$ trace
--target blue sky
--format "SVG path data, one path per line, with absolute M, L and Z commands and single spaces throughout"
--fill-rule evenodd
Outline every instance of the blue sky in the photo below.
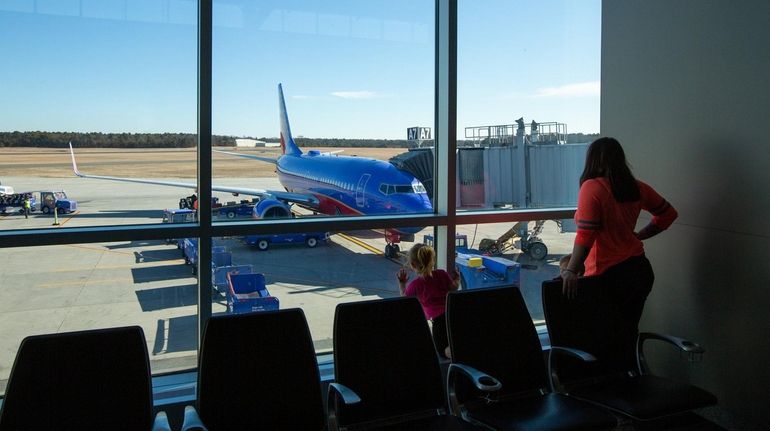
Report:
M 276 85 L 283 83 L 294 134 L 312 137 L 375 138 L 404 138 L 409 126 L 433 126 L 434 2 L 429 0 L 267 1 L 214 0 L 213 132 L 241 136 L 276 136 L 278 128 Z M 0 131 L 194 132 L 196 127 L 196 2 L 185 0 L 0 0 L 0 93 Z M 496 0 L 460 1 L 459 6 L 458 55 L 458 138 L 466 126 L 512 124 L 517 119 L 565 122 L 571 132 L 599 132 L 599 102 L 600 0 Z

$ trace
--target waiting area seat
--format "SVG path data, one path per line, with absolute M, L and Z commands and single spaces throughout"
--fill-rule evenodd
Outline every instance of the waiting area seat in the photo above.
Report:
M 296 430 L 323 430 L 326 424 L 317 362 L 314 347 L 305 316 L 300 308 L 211 317 L 205 328 L 199 357 L 197 399 L 195 407 L 188 406 L 185 411 L 183 430 Z
M 542 285 L 542 299 L 551 344 L 569 345 L 590 353 L 596 357 L 596 362 L 587 364 L 564 357 L 555 357 L 553 364 L 563 390 L 575 399 L 586 400 L 609 409 L 634 421 L 651 421 L 705 407 L 715 405 L 718 400 L 711 393 L 689 384 L 650 374 L 645 365 L 643 350 L 645 341 L 654 339 L 670 343 L 687 355 L 701 355 L 704 351 L 699 345 L 683 339 L 667 335 L 651 333 L 641 333 L 637 340 L 620 340 L 616 329 L 626 317 L 619 314 L 609 301 L 601 277 L 585 277 L 579 279 L 576 298 L 568 298 L 562 295 L 562 280 L 545 281 Z M 625 348 L 636 351 L 636 355 L 617 355 Z
M 551 391 L 545 358 L 534 324 L 518 287 L 510 286 L 453 292 L 447 298 L 447 323 L 452 359 L 449 372 L 449 396 L 452 409 L 471 421 L 496 430 L 534 431 L 555 430 L 610 430 L 618 424 L 617 418 L 606 410 Z M 495 391 L 479 391 L 462 378 L 468 373 L 454 371 L 458 364 L 468 365 L 489 375 L 500 381 L 502 387 Z M 552 348 L 551 355 L 555 352 L 581 355 L 574 350 Z
M 22 341 L 10 374 L 0 415 L 0 430 L 72 430 L 85 431 L 124 430 L 128 431 L 147 430 L 171 430 L 166 416 L 162 411 L 153 417 L 152 385 L 146 341 L 142 328 L 135 326 L 124 327 L 32 336 L 27 337 Z
M 334 325 L 334 362 L 336 383 L 330 386 L 329 405 L 329 430 L 345 429 L 390 430 L 473 430 L 479 428 L 447 413 L 445 393 L 439 361 L 424 314 L 416 298 L 405 297 L 339 304 L 336 309 Z M 346 403 L 347 399 L 361 400 L 354 404 Z M 359 397 L 351 397 L 350 391 L 354 391 Z

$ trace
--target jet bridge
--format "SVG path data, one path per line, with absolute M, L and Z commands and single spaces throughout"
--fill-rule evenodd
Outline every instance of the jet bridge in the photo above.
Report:
M 399 154 L 389 159 L 389 162 L 399 169 L 408 172 L 422 182 L 430 199 L 433 200 L 433 168 L 434 158 L 432 149 L 428 148 L 418 148 L 416 149 L 410 149 L 408 152 Z

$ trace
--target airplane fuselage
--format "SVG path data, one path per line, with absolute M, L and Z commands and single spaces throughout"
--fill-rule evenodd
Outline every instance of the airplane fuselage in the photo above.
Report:
M 432 204 L 422 184 L 413 176 L 384 161 L 361 157 L 322 155 L 313 150 L 305 154 L 281 156 L 278 160 L 276 172 L 282 185 L 290 192 L 312 194 L 320 201 L 319 212 L 331 215 L 387 215 L 432 212 Z

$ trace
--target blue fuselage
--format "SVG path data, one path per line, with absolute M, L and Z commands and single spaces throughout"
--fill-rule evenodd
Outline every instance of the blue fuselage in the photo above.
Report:
M 320 203 L 320 212 L 332 215 L 383 215 L 425 213 L 432 212 L 431 202 L 420 181 L 410 174 L 400 170 L 390 163 L 370 158 L 328 155 L 321 155 L 316 152 L 306 154 L 281 156 L 277 162 L 277 174 L 282 185 L 290 192 L 311 194 L 317 197 Z M 403 228 L 399 231 L 408 231 Z

